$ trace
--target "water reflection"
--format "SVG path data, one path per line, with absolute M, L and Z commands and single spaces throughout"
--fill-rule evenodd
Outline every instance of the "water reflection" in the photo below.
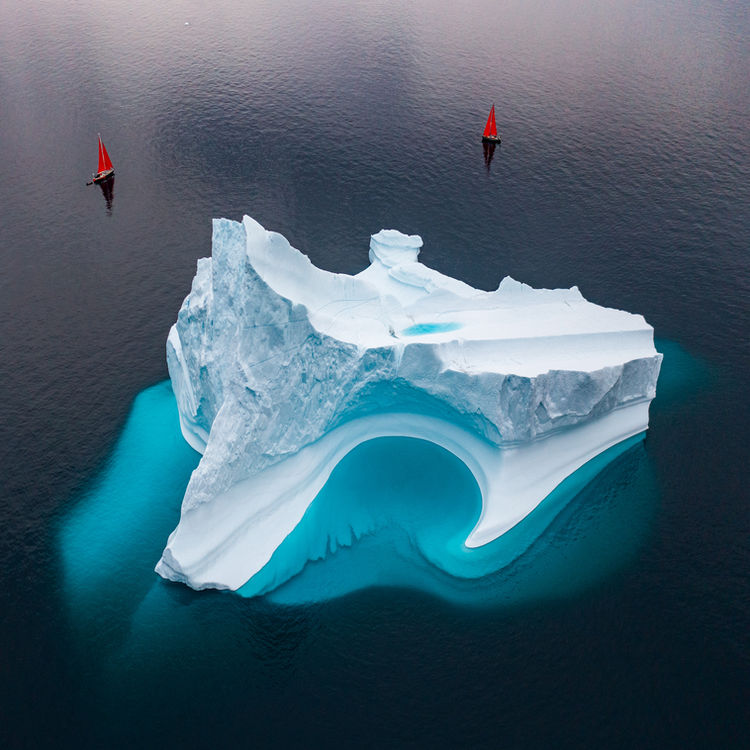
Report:
M 482 145 L 483 147 L 484 161 L 488 172 L 489 172 L 491 163 L 494 156 L 495 149 L 497 144 L 483 141 Z
M 104 197 L 106 205 L 107 213 L 111 215 L 114 195 L 114 189 L 115 179 L 114 175 L 103 181 L 98 183 L 97 183 Z

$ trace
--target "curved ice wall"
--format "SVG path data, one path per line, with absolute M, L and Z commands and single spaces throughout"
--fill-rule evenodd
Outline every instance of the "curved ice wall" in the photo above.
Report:
M 646 429 L 661 360 L 653 345 L 653 331 L 642 316 L 589 304 L 577 289 L 537 290 L 506 277 L 495 292 L 482 292 L 420 264 L 421 237 L 384 229 L 370 239 L 370 266 L 355 276 L 324 272 L 277 234 L 246 216 L 242 222 L 214 220 L 212 258 L 200 259 L 192 287 L 168 336 L 167 358 L 184 436 L 203 456 L 187 487 L 180 519 L 156 568 L 162 576 L 196 587 L 239 588 L 257 573 L 298 523 L 338 462 L 358 444 L 379 436 L 402 436 L 429 440 L 457 455 L 472 472 L 482 493 L 482 513 L 464 544 L 475 548 L 496 539 L 530 513 L 561 481 L 600 452 Z

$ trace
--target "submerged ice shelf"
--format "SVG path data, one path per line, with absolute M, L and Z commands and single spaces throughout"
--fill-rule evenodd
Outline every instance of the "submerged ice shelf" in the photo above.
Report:
M 506 277 L 495 292 L 480 291 L 426 267 L 417 260 L 422 240 L 386 229 L 371 237 L 369 267 L 355 276 L 330 273 L 317 268 L 281 236 L 247 217 L 241 222 L 214 220 L 212 258 L 201 259 L 189 294 L 168 337 L 167 354 L 183 435 L 203 456 L 186 489 L 179 525 L 172 533 L 156 569 L 162 576 L 197 587 L 240 588 L 263 569 L 296 527 L 338 463 L 358 445 L 384 436 L 426 440 L 454 454 L 471 472 L 481 493 L 481 511 L 465 540 L 466 548 L 477 548 L 500 537 L 532 512 L 563 480 L 603 451 L 645 430 L 661 362 L 653 344 L 653 330 L 641 316 L 588 303 L 577 289 L 537 290 Z M 284 572 L 270 576 L 274 586 L 283 582 Z

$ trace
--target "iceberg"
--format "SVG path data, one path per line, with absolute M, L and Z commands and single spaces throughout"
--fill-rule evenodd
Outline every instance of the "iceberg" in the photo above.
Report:
M 370 237 L 369 266 L 354 276 L 323 271 L 281 236 L 246 215 L 242 222 L 213 220 L 212 257 L 199 260 L 191 289 L 167 338 L 167 360 L 183 436 L 203 455 L 187 486 L 178 523 L 155 569 L 162 576 L 197 588 L 239 589 L 263 569 L 298 524 L 338 463 L 360 444 L 382 437 L 417 438 L 452 452 L 471 471 L 481 494 L 481 512 L 464 543 L 467 549 L 481 547 L 506 533 L 534 510 L 559 484 L 595 456 L 646 430 L 662 358 L 653 344 L 653 329 L 642 316 L 589 303 L 577 289 L 535 289 L 506 276 L 495 291 L 481 291 L 423 265 L 418 259 L 422 238 L 385 229 Z

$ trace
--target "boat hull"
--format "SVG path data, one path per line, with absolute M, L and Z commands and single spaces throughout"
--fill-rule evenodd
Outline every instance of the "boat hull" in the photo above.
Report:
M 110 170 L 105 170 L 94 175 L 92 179 L 92 183 L 100 183 L 106 181 L 114 176 L 114 169 L 108 169 Z
M 502 141 L 501 140 L 500 136 L 482 136 L 482 141 L 488 143 L 493 143 L 498 144 Z

